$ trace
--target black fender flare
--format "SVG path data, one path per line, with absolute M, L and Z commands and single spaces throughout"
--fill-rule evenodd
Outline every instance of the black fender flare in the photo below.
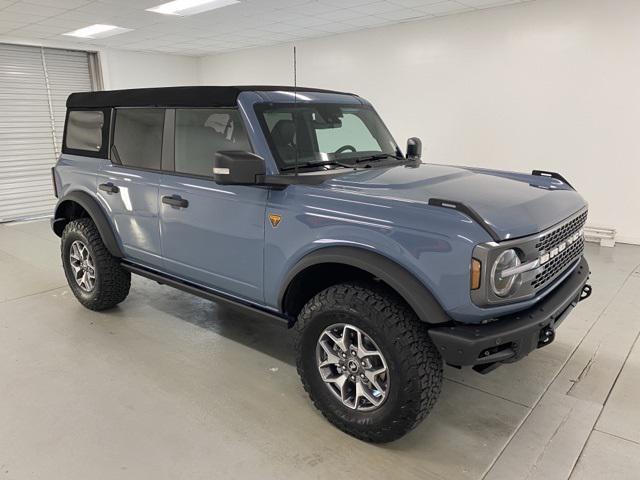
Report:
M 320 248 L 308 254 L 296 263 L 286 276 L 278 297 L 278 304 L 284 312 L 284 303 L 286 294 L 292 282 L 299 273 L 312 266 L 327 263 L 338 263 L 358 268 L 383 281 L 398 293 L 409 305 L 414 311 L 420 320 L 429 324 L 438 324 L 450 322 L 450 318 L 428 288 L 410 272 L 385 256 L 358 247 L 340 246 Z
M 66 202 L 73 202 L 79 205 L 85 210 L 96 226 L 103 242 L 113 257 L 123 258 L 124 256 L 116 236 L 106 214 L 96 199 L 86 192 L 80 191 L 74 191 L 69 193 L 60 199 L 57 205 L 52 223 L 52 228 L 57 235 L 61 236 L 62 230 L 58 225 L 62 224 L 62 229 L 71 219 L 64 215 Z

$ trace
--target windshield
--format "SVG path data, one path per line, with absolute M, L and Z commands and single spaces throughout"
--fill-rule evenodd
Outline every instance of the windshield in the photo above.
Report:
M 371 107 L 360 105 L 328 104 L 260 104 L 255 107 L 273 154 L 281 171 L 294 169 L 297 161 L 298 167 L 337 168 L 354 165 L 360 160 L 372 161 L 401 158 L 401 154 L 395 142 L 377 114 Z

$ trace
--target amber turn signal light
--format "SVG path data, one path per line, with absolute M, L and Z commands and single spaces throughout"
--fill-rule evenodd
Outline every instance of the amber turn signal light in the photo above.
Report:
M 471 290 L 475 290 L 480 287 L 481 271 L 481 262 L 473 257 L 471 265 Z

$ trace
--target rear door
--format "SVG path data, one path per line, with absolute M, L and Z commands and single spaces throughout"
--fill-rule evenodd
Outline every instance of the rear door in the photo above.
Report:
M 129 259 L 159 268 L 163 267 L 161 252 L 159 224 L 158 193 L 160 180 L 165 108 L 117 108 L 114 112 L 110 160 L 104 161 L 98 173 L 97 193 L 107 205 L 108 211 L 123 245 L 125 255 Z
M 192 108 L 174 110 L 170 115 L 175 125 L 175 155 L 163 172 L 160 188 L 160 209 L 162 252 L 167 269 L 170 273 L 231 295 L 253 301 L 263 301 L 262 283 L 265 213 L 268 189 L 246 186 L 220 186 L 212 180 L 213 158 L 218 150 L 252 150 L 238 110 Z

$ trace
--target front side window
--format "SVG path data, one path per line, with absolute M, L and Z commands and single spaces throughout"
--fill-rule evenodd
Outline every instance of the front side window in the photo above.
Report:
M 116 110 L 114 135 L 112 152 L 115 161 L 125 166 L 148 169 L 160 170 L 165 110 L 158 108 L 124 108 Z
M 326 165 L 354 164 L 356 161 L 374 156 L 382 158 L 397 158 L 401 155 L 395 142 L 375 111 L 369 107 L 360 105 L 320 104 L 263 104 L 256 107 L 274 156 L 278 162 L 280 169 L 285 170 L 301 166 L 314 167 Z
M 93 152 L 99 152 L 102 147 L 104 120 L 104 113 L 101 111 L 78 110 L 69 112 L 67 119 L 65 144 L 67 148 L 77 150 Z
M 197 109 L 177 109 L 175 123 L 175 172 L 203 176 L 212 176 L 213 159 L 217 151 L 235 150 L 250 151 L 251 149 L 247 134 L 238 111 L 234 109 Z

